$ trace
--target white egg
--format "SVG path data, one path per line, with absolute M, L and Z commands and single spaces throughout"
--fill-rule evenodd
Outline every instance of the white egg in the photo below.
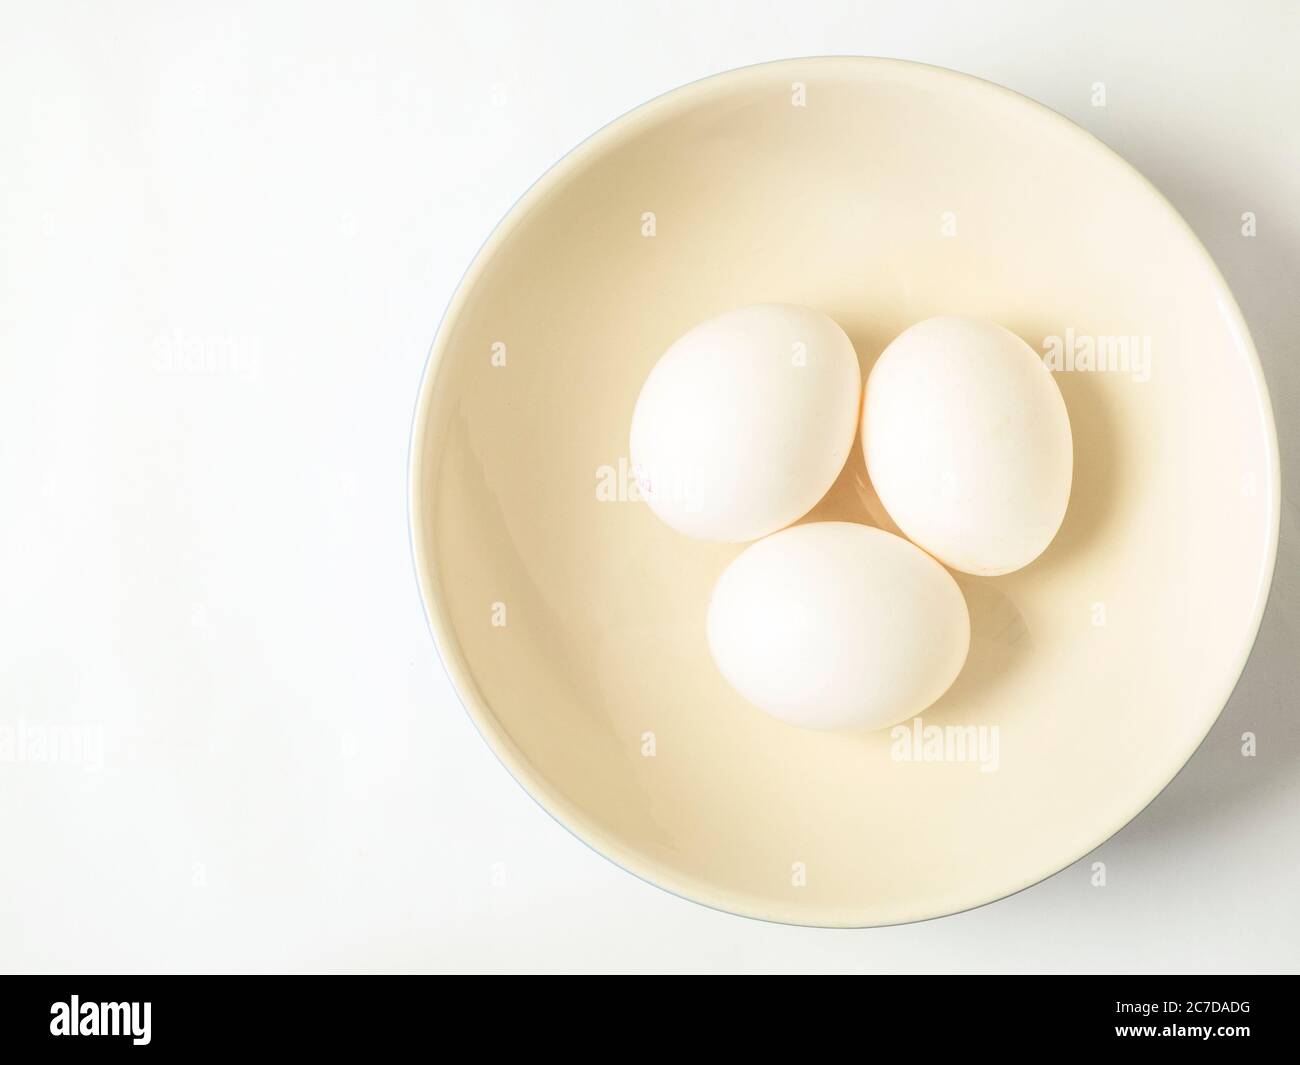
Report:
M 965 599 L 951 575 L 932 558 L 902 538 L 876 528 L 845 522 L 800 524 L 748 546 L 721 575 L 713 591 L 707 619 L 708 641 L 716 665 L 733 688 L 757 707 L 793 725 L 819 729 L 877 729 L 921 713 L 946 691 L 962 668 L 969 647 L 970 625 Z
M 641 492 L 655 514 L 671 527 L 693 538 L 734 542 L 750 541 L 789 525 L 812 509 L 837 478 L 854 443 L 861 397 L 861 374 L 851 341 L 834 321 L 818 311 L 792 305 L 764 304 L 731 311 L 696 326 L 671 345 L 650 372 L 636 404 L 631 426 L 630 455 Z
M 870 479 L 885 509 L 907 537 L 953 569 L 980 575 L 1002 575 L 1027 565 L 1042 553 L 1059 530 L 1067 508 L 1072 482 L 1072 436 L 1066 408 L 1057 384 L 1037 354 L 1022 339 L 996 323 L 973 318 L 936 317 L 911 326 L 887 346 L 868 376 L 862 418 L 863 451 Z

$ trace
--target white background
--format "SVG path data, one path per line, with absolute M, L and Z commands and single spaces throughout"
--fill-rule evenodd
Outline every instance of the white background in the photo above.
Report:
M 1295 970 L 1300 959 L 1300 731 L 1297 716 L 1297 280 L 1300 251 L 1300 8 L 1291 3 L 779 3 L 350 4 L 4 3 L 0 37 L 0 725 L 12 738 L 0 774 L 0 968 L 7 970 Z M 1119 150 L 1173 201 L 1216 258 L 1245 312 L 1270 380 L 1289 488 L 1274 592 L 1257 648 L 1225 714 L 1191 764 L 1143 815 L 1088 859 L 1006 902 L 917 926 L 843 933 L 762 925 L 674 899 L 614 868 L 554 823 L 501 769 L 472 728 L 434 656 L 409 560 L 405 503 L 406 454 L 415 390 L 440 313 L 482 240 L 523 190 L 572 145 L 630 108 L 683 82 L 755 61 L 826 52 L 922 59 L 1004 83 L 1067 115 Z M 50 736 L 57 726 L 87 742 L 80 755 L 39 762 L 12 736 Z M 1240 735 L 1257 733 L 1258 756 L 1242 758 Z M 1256 212 L 1258 236 L 1240 235 L 1242 212 Z M 1107 863 L 1107 887 L 1090 885 L 1095 860 Z M 1096 81 L 1106 83 L 1106 107 L 1089 103 Z

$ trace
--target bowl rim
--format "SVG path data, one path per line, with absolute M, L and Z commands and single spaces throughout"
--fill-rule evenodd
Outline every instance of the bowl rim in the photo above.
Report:
M 1263 620 L 1275 570 L 1281 515 L 1280 459 L 1275 420 L 1263 368 L 1245 320 L 1219 268 L 1186 220 L 1141 172 L 1097 136 L 1045 104 L 992 81 L 941 66 L 895 58 L 855 55 L 817 55 L 771 60 L 714 73 L 669 90 L 612 119 L 563 155 L 529 186 L 500 219 L 474 255 L 443 311 L 420 377 L 408 445 L 406 498 L 408 542 L 421 604 L 438 659 L 474 728 L 516 783 L 563 828 L 595 852 L 638 879 L 688 901 L 732 915 L 791 926 L 841 929 L 883 927 L 921 922 L 967 912 L 1010 897 L 1047 880 L 1086 857 L 1136 819 L 1184 770 L 1217 722 L 1247 665 Z M 783 905 L 723 889 L 707 879 L 678 874 L 661 866 L 596 823 L 581 808 L 555 792 L 500 725 L 459 649 L 450 618 L 440 598 L 430 537 L 433 508 L 421 499 L 429 451 L 430 412 L 454 325 L 489 262 L 530 210 L 592 157 L 639 132 L 666 111 L 744 81 L 771 77 L 783 69 L 807 71 L 810 66 L 825 74 L 847 74 L 860 78 L 891 73 L 941 79 L 965 91 L 999 94 L 1013 104 L 1035 109 L 1091 144 L 1092 149 L 1120 163 L 1151 195 L 1153 209 L 1163 211 L 1185 235 L 1218 286 L 1221 306 L 1246 358 L 1265 433 L 1268 505 L 1265 558 L 1258 575 L 1251 614 L 1232 667 L 1207 702 L 1203 728 L 1183 754 L 1176 772 L 1127 813 L 1105 828 L 1068 862 L 1036 873 L 990 895 L 969 898 L 957 906 L 935 908 L 934 901 L 916 908 L 917 913 L 885 921 L 865 919 L 871 906 Z

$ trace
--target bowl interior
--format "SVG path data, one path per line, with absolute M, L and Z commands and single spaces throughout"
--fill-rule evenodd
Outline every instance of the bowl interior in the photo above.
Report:
M 1276 548 L 1277 470 L 1270 409 L 1255 355 L 1229 292 L 1188 228 L 1139 175 L 1097 141 L 1054 113 L 996 86 L 935 68 L 882 60 L 818 58 L 753 67 L 691 85 L 635 111 L 576 149 L 527 194 L 486 245 L 446 314 L 422 390 L 412 456 L 412 526 L 417 566 L 440 652 L 477 725 L 511 771 L 559 819 L 622 866 L 668 889 L 737 913 L 806 924 L 868 925 L 943 915 L 1006 895 L 1068 865 L 1126 823 L 1174 776 L 1211 726 L 1239 674 L 1258 625 Z M 626 458 L 630 416 L 643 379 L 665 347 L 694 323 L 730 308 L 765 301 L 803 303 L 833 316 L 852 338 L 866 373 L 887 342 L 912 322 L 939 313 L 989 316 L 1055 359 L 1075 438 L 1075 485 L 1063 528 L 1044 556 L 1022 571 L 990 580 L 956 574 L 972 612 L 972 646 L 964 673 L 917 727 L 941 726 L 950 747 L 935 761 L 934 732 L 826 734 L 793 729 L 750 707 L 727 687 L 710 660 L 703 627 L 712 582 L 741 547 L 690 541 L 662 525 L 638 498 Z M 894 528 L 873 496 L 856 443 L 844 475 L 808 519 L 837 518 Z M 1087 369 L 1090 345 L 1107 368 Z

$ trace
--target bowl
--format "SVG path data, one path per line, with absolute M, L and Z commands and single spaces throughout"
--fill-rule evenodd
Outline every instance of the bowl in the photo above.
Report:
M 1279 527 L 1279 468 L 1272 414 L 1259 362 L 1235 302 L 1204 248 L 1163 197 L 1115 153 L 1061 116 L 1004 88 L 948 70 L 893 60 L 840 57 L 781 61 L 714 76 L 659 97 L 604 128 L 561 160 L 523 196 L 485 243 L 444 314 L 419 392 L 410 453 L 410 526 L 417 576 L 438 652 L 473 722 L 509 772 L 559 823 L 626 870 L 680 896 L 740 915 L 805 925 L 853 927 L 916 921 L 975 907 L 1033 884 L 1086 855 L 1141 811 L 1191 757 L 1227 700 L 1253 645 L 1270 583 Z M 839 734 L 800 730 L 762 714 L 729 689 L 710 659 L 703 626 L 712 583 L 742 546 L 690 541 L 659 522 L 639 497 L 627 457 L 629 421 L 643 379 L 665 348 L 693 324 L 733 307 L 762 302 L 804 303 L 834 317 L 852 338 L 865 374 L 886 344 L 909 324 L 937 313 L 991 317 L 1025 338 L 1054 369 L 1073 424 L 1075 481 L 1065 524 L 1047 552 L 1021 572 L 987 580 L 956 573 L 973 617 L 971 655 L 953 688 L 916 720 L 890 731 Z M 856 444 L 844 473 L 810 516 L 893 527 L 873 493 Z

